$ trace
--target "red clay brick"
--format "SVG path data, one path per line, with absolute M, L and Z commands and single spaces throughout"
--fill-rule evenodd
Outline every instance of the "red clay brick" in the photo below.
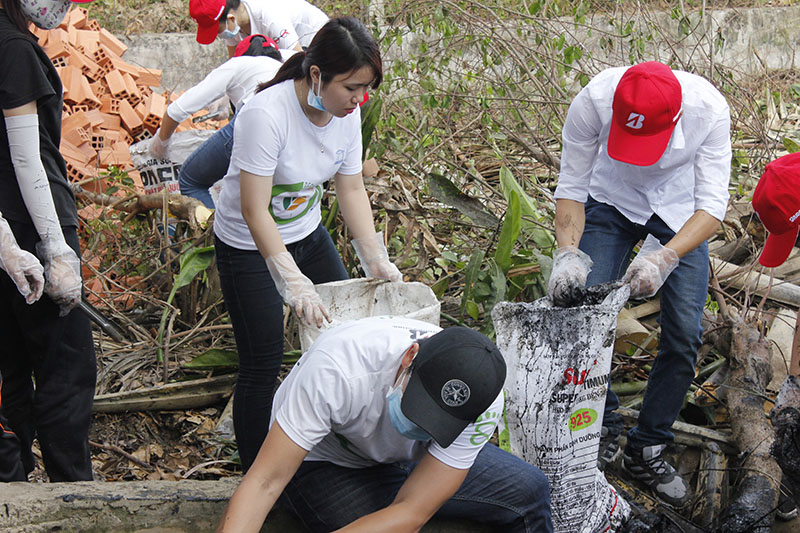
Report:
M 62 137 L 60 147 L 60 152 L 65 159 L 70 159 L 81 165 L 88 165 L 90 158 L 90 156 L 86 154 L 75 145 Z
M 142 97 L 140 92 L 132 76 L 128 73 L 123 73 L 122 75 L 126 88 L 127 96 L 127 100 L 135 107 L 142 101 Z
M 123 126 L 129 133 L 133 137 L 142 132 L 143 126 L 142 120 L 127 100 L 119 100 L 119 114 Z
M 117 70 L 112 70 L 105 75 L 105 79 L 109 93 L 115 98 L 120 99 L 127 97 L 127 87 L 125 81 L 121 72 Z
M 136 81 L 138 85 L 150 87 L 161 87 L 162 71 L 158 69 L 153 69 L 139 68 L 139 75 Z
M 107 94 L 101 97 L 100 98 L 101 105 L 100 110 L 101 112 L 109 114 L 119 114 L 119 99 L 113 97 Z
M 145 128 L 154 133 L 159 126 L 166 110 L 166 100 L 163 95 L 153 93 L 145 100 L 146 112 L 143 121 Z

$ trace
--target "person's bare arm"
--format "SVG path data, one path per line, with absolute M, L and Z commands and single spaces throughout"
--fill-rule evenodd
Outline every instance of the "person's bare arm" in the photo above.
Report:
M 162 141 L 167 141 L 173 134 L 178 127 L 179 123 L 173 119 L 165 112 L 159 128 L 159 135 Z
M 264 521 L 288 482 L 296 472 L 308 452 L 293 442 L 276 421 L 269 432 L 253 464 L 234 493 L 225 510 L 216 531 L 220 533 L 235 532 L 259 532 Z
M 578 246 L 584 230 L 585 222 L 585 212 L 583 203 L 567 199 L 558 199 L 556 202 L 556 211 L 554 223 L 557 243 L 559 247 L 570 246 Z
M 372 533 L 376 531 L 387 532 L 416 532 L 425 524 L 446 501 L 454 495 L 466 477 L 468 470 L 456 469 L 446 465 L 427 452 L 403 485 L 392 503 L 385 508 L 360 518 L 339 531 L 348 533 L 355 532 Z
M 702 210 L 697 210 L 676 234 L 665 246 L 675 251 L 679 257 L 682 257 L 699 246 L 702 243 L 715 234 L 719 227 L 721 221 Z
M 228 57 L 228 59 L 232 58 L 234 55 L 236 47 L 227 45 Z
M 375 234 L 375 229 L 371 205 L 368 198 L 361 173 L 352 175 L 335 174 L 336 195 L 344 220 L 352 235 L 352 239 L 362 239 L 367 238 Z

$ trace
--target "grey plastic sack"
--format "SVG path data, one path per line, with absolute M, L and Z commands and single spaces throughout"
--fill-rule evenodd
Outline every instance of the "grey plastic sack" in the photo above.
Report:
M 505 414 L 504 423 L 511 452 L 540 468 L 549 479 L 554 531 L 589 533 L 618 530 L 630 515 L 630 505 L 616 492 L 596 466 L 602 420 L 612 358 L 617 315 L 629 297 L 629 288 L 622 286 L 600 296 L 597 303 L 566 308 L 554 307 L 548 297 L 532 303 L 500 303 L 494 307 L 492 314 L 498 345 L 507 362 Z

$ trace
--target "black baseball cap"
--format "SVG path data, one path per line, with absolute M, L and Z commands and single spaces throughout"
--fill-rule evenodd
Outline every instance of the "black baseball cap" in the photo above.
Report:
M 401 410 L 405 416 L 429 434 L 441 447 L 448 447 L 468 425 L 474 421 L 489 407 L 499 394 L 505 381 L 506 367 L 503 357 L 496 345 L 487 336 L 468 328 L 459 326 L 445 329 L 420 342 L 420 348 L 412 364 L 411 376 L 402 397 Z

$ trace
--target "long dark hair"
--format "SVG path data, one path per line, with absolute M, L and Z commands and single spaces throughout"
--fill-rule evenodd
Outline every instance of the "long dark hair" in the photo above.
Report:
M 3 7 L 12 23 L 25 35 L 33 39 L 34 37 L 29 28 L 29 22 L 24 15 L 21 8 L 21 4 L 19 0 L 3 0 Z
M 310 67 L 315 64 L 319 67 L 323 83 L 329 82 L 337 75 L 348 73 L 366 66 L 370 67 L 375 74 L 371 87 L 375 90 L 382 81 L 382 63 L 378 44 L 363 24 L 355 17 L 341 17 L 330 20 L 318 31 L 305 51 L 296 53 L 285 62 L 271 81 L 259 85 L 257 92 L 290 79 L 295 80 L 303 78 L 310 80 Z

